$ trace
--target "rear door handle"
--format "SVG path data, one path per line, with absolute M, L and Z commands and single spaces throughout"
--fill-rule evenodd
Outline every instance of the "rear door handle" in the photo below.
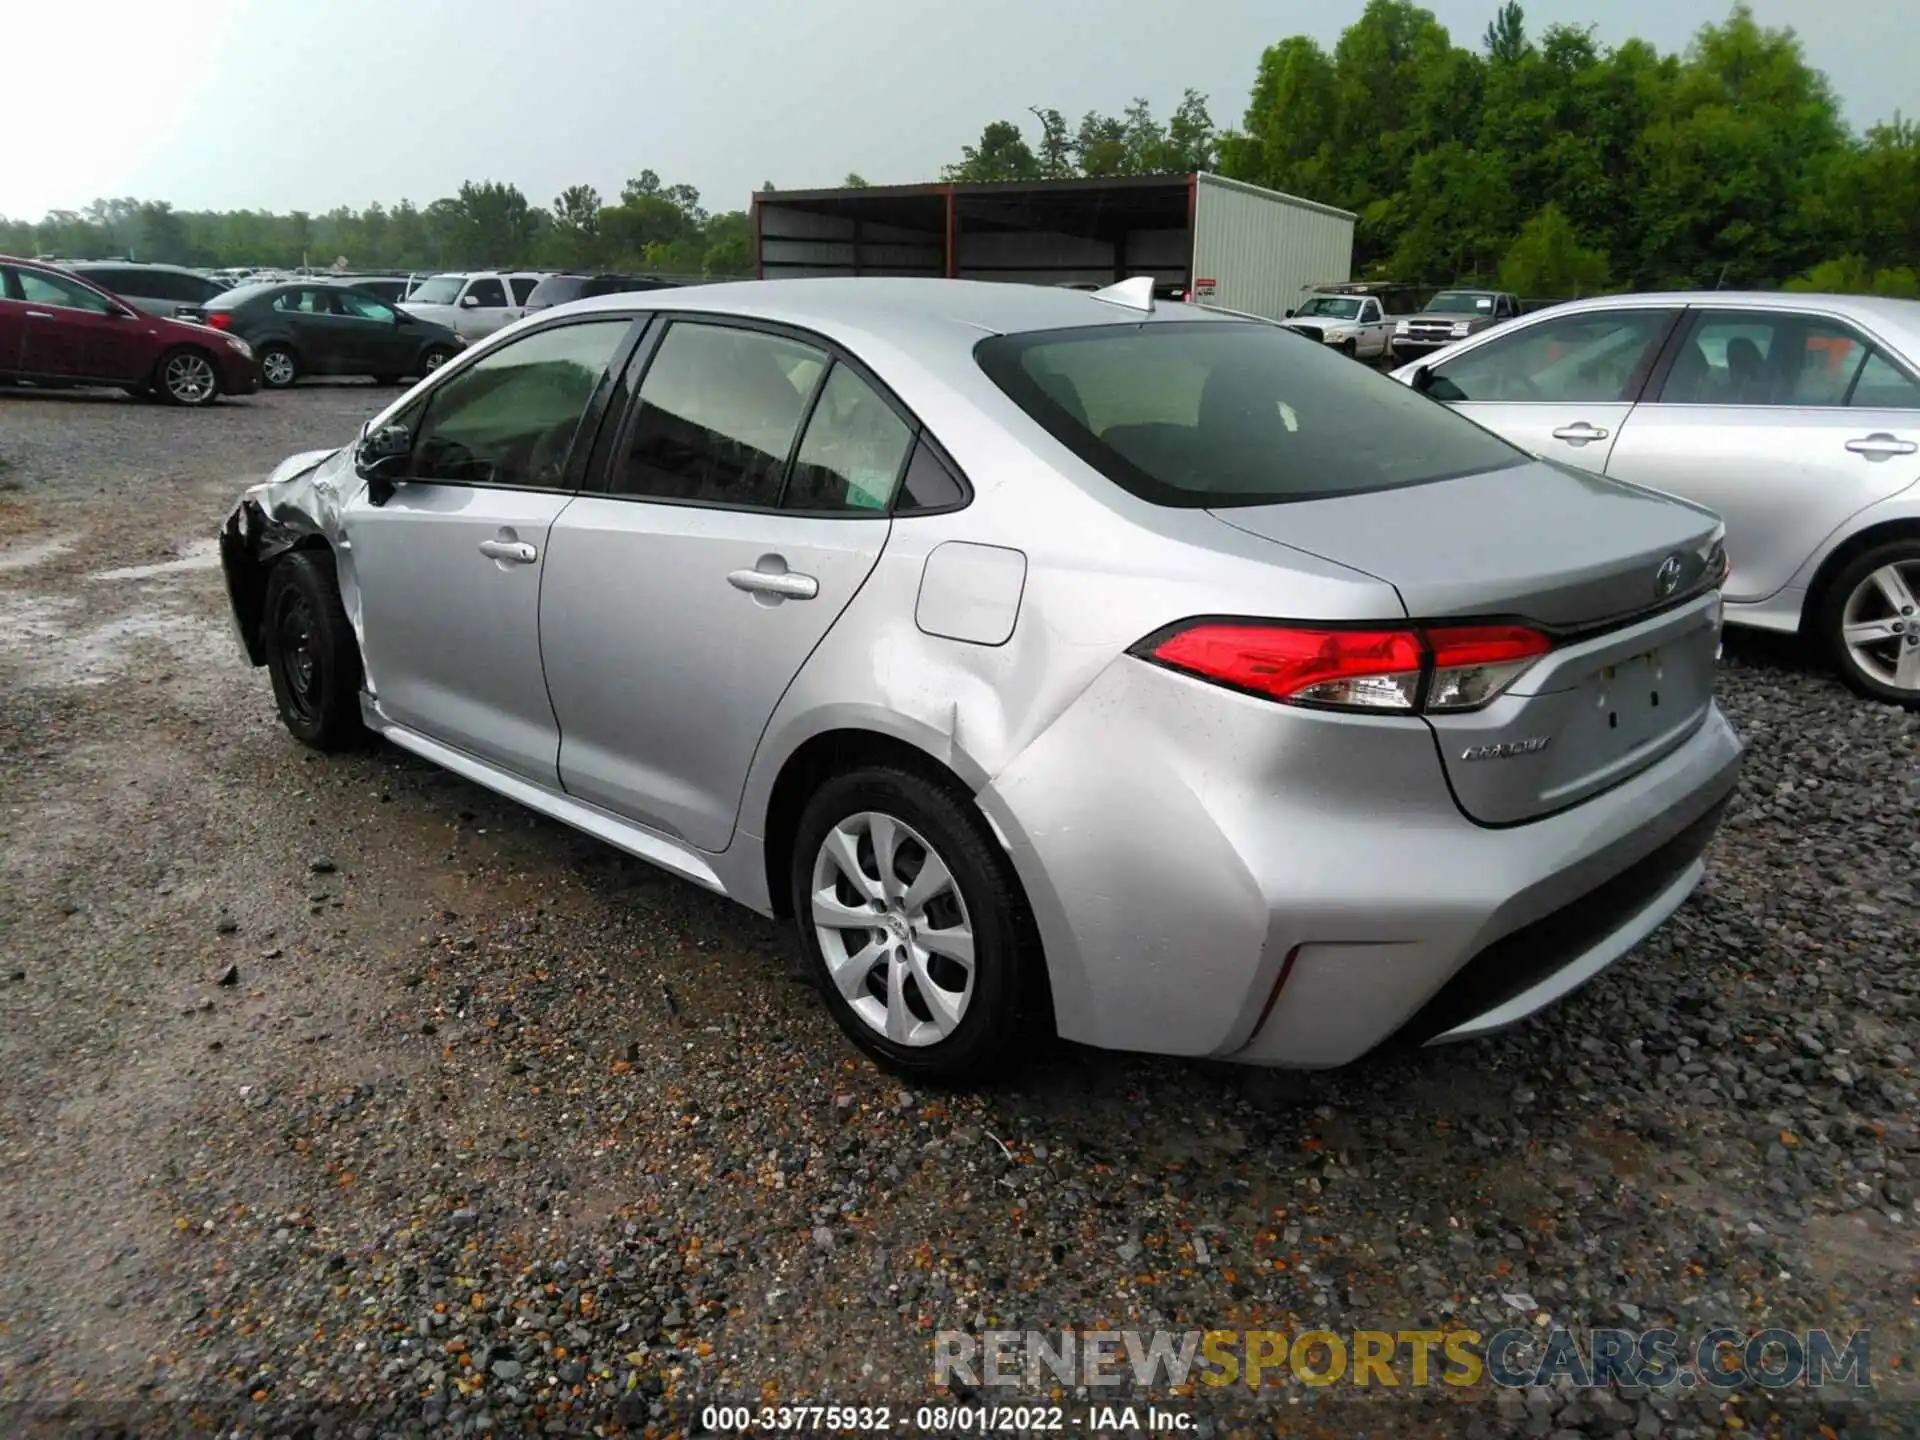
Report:
M 1594 426 L 1585 421 L 1557 428 L 1551 432 L 1554 438 L 1576 445 L 1607 438 L 1609 433 L 1607 429 Z
M 728 583 L 737 589 L 753 594 L 785 599 L 804 600 L 816 598 L 819 588 L 817 578 L 783 569 L 778 570 L 757 568 L 736 570 L 728 574 Z M 767 564 L 769 560 L 763 559 L 762 564 Z
M 1914 454 L 1920 445 L 1912 441 L 1905 441 L 1885 432 L 1876 432 L 1865 437 L 1846 441 L 1846 448 L 1851 452 L 1863 455 L 1872 461 L 1880 461 L 1898 455 Z
M 538 553 L 536 547 L 530 543 L 522 541 L 487 540 L 480 543 L 478 549 L 482 555 L 498 561 L 520 564 L 530 564 L 536 561 Z

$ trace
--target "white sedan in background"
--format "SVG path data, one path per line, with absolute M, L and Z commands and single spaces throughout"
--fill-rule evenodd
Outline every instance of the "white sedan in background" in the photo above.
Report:
M 1624 295 L 1569 302 L 1453 345 L 1392 375 L 1544 458 L 1681 496 L 1719 511 L 1726 523 L 1731 572 L 1725 588 L 1727 623 L 1803 634 L 1823 648 L 1847 685 L 1870 697 L 1920 709 L 1920 301 L 1830 295 L 1712 292 Z

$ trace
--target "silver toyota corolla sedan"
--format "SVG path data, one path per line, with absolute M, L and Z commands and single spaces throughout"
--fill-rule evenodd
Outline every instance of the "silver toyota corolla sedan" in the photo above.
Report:
M 1278 326 L 1155 303 L 1132 283 L 1098 295 L 1010 284 L 864 279 L 748 283 L 603 297 L 557 308 L 480 344 L 387 408 L 346 449 L 293 456 L 236 504 L 221 536 L 236 629 L 296 738 L 332 750 L 371 733 L 763 913 L 793 916 L 833 1013 L 858 1046 L 902 1073 L 973 1077 L 1047 1030 L 1091 1045 L 1297 1066 L 1336 1066 L 1376 1049 L 1478 1035 L 1534 1012 L 1616 960 L 1683 902 L 1737 775 L 1741 747 L 1712 698 L 1725 563 L 1718 518 L 1690 504 L 1533 459 L 1432 401 Z
M 1727 623 L 1802 634 L 1819 645 L 1851 688 L 1876 699 L 1920 707 L 1920 302 L 1812 294 L 1707 292 L 1606 297 L 1564 304 L 1458 344 L 1393 373 L 1530 451 L 1589 471 L 1668 491 L 1714 508 L 1725 520 L 1732 569 L 1726 587 Z

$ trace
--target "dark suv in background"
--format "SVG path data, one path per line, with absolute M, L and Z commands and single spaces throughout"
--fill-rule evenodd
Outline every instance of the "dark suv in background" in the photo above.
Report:
M 64 268 L 145 312 L 170 318 L 197 310 L 228 287 L 184 267 L 160 264 L 100 261 L 96 262 L 73 262 Z
M 1517 295 L 1483 288 L 1455 286 L 1441 290 L 1415 315 L 1396 317 L 1392 341 L 1392 353 L 1402 360 L 1426 355 L 1456 341 L 1514 319 L 1523 311 Z
M 525 301 L 524 310 L 527 314 L 583 298 L 608 294 L 675 288 L 678 283 L 660 278 L 610 273 L 592 275 L 572 274 L 554 275 L 541 280 Z

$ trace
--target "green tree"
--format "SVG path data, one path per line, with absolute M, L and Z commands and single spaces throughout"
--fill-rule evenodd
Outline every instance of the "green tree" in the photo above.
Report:
M 592 267 L 599 265 L 602 246 L 601 226 L 602 202 L 596 189 L 588 184 L 567 187 L 555 200 L 552 207 L 552 252 L 558 264 Z
M 1783 288 L 1790 291 L 1842 294 L 1872 295 L 1912 299 L 1920 298 L 1920 277 L 1915 268 L 1909 266 L 1876 268 L 1860 255 L 1850 254 L 1817 264 L 1801 275 L 1787 281 Z
M 963 146 L 961 162 L 943 169 L 943 179 L 952 182 L 976 182 L 1040 178 L 1039 163 L 1024 138 L 1018 125 L 1011 121 L 999 120 L 985 125 L 978 145 Z
M 841 182 L 842 188 L 869 188 L 870 182 L 857 172 L 849 172 Z
M 1500 262 L 1498 274 L 1501 287 L 1522 296 L 1536 298 L 1572 298 L 1600 291 L 1607 282 L 1608 267 L 1606 255 L 1582 245 L 1570 221 L 1557 205 L 1550 202 L 1526 222 Z
M 1074 173 L 1073 145 L 1064 118 L 1059 110 L 1051 108 L 1030 107 L 1030 113 L 1034 115 L 1041 128 L 1041 139 L 1037 157 L 1040 178 L 1048 179 L 1070 178 Z

